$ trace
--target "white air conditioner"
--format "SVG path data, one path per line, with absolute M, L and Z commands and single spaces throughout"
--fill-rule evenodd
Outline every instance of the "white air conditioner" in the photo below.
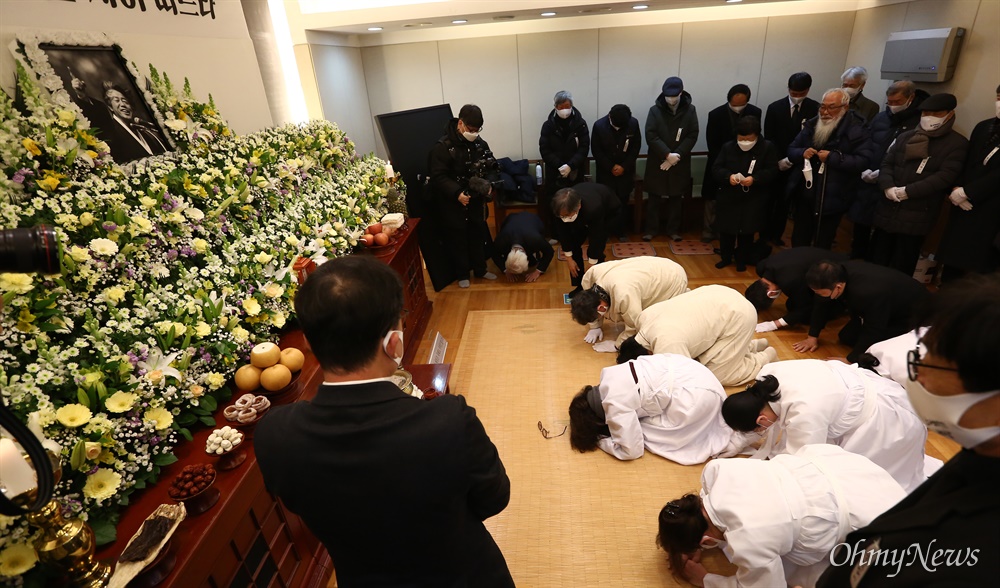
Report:
M 944 82 L 952 77 L 965 33 L 965 28 L 953 27 L 891 33 L 885 46 L 881 70 L 881 78 L 889 80 L 907 79 L 916 82 Z

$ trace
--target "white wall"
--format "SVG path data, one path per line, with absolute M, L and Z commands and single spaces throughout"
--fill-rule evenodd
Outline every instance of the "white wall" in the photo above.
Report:
M 311 44 L 311 49 L 317 80 L 324 80 L 328 83 L 320 89 L 320 97 L 324 118 L 335 122 L 348 136 L 354 142 L 359 153 L 368 153 L 375 150 L 375 130 L 362 63 L 360 48 L 317 44 Z
M 371 115 L 448 102 L 456 112 L 463 103 L 474 102 L 482 106 L 487 127 L 483 135 L 498 156 L 538 158 L 538 132 L 552 106 L 551 98 L 557 90 L 570 90 L 589 125 L 616 103 L 628 104 L 641 125 L 666 76 L 680 75 L 693 97 L 703 131 L 708 111 L 725 102 L 726 91 L 735 83 L 746 83 L 753 93 L 752 102 L 762 108 L 784 95 L 789 74 L 808 70 L 814 79 L 812 97 L 818 99 L 825 89 L 840 86 L 840 75 L 850 64 L 867 66 L 871 76 L 865 93 L 880 104 L 889 82 L 878 80 L 884 42 L 891 31 L 961 25 L 969 30 L 954 79 L 946 84 L 924 84 L 931 93 L 951 91 L 960 97 L 959 126 L 965 130 L 992 113 L 993 94 L 1000 77 L 1000 0 L 918 0 L 911 2 L 881 4 L 873 8 L 811 14 L 771 15 L 724 20 L 711 20 L 526 33 L 362 47 L 360 53 Z M 327 119 L 338 112 L 325 97 L 345 83 L 317 66 L 317 77 Z M 376 132 L 375 151 L 386 156 Z M 706 149 L 703 136 L 696 149 Z M 348 83 L 355 84 L 359 76 L 356 72 Z M 984 97 L 974 105 L 971 95 Z
M 180 86 L 187 76 L 196 96 L 206 100 L 210 92 L 224 115 L 237 133 L 248 133 L 270 126 L 272 122 L 252 43 L 249 37 L 239 0 L 216 0 L 215 18 L 172 14 L 157 10 L 153 1 L 146 0 L 147 10 L 129 9 L 119 1 L 116 8 L 102 2 L 53 0 L 0 0 L 0 86 L 12 96 L 14 91 L 14 59 L 7 49 L 19 31 L 43 31 L 47 30 L 105 32 L 122 47 L 125 57 L 136 63 L 142 72 L 148 71 L 147 64 L 151 63 Z
M 946 92 L 955 94 L 959 102 L 956 112 L 956 130 L 968 135 L 977 122 L 994 116 L 995 91 L 1000 81 L 1000 0 L 919 0 L 909 3 L 859 10 L 848 60 L 870 63 L 870 78 L 865 91 L 873 100 L 881 103 L 885 90 L 892 81 L 878 79 L 884 42 L 892 32 L 959 26 L 967 29 L 954 77 L 944 83 L 921 83 L 917 85 L 932 94 Z

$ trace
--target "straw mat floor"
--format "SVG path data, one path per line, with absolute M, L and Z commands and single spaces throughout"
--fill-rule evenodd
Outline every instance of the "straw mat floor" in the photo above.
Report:
M 536 427 L 539 420 L 555 435 L 568 423 L 568 404 L 574 394 L 587 383 L 597 384 L 601 368 L 614 364 L 614 353 L 596 353 L 583 340 L 584 328 L 571 320 L 568 310 L 470 311 L 453 373 L 452 391 L 465 395 L 478 414 L 499 452 L 512 483 L 511 502 L 504 512 L 485 522 L 505 556 L 517 585 L 531 588 L 624 587 L 683 586 L 671 577 L 663 552 L 655 546 L 657 515 L 668 500 L 699 489 L 702 466 L 682 466 L 649 453 L 634 462 L 621 462 L 601 451 L 581 455 L 570 448 L 569 434 L 546 440 Z M 712 554 L 704 559 L 710 571 L 729 574 L 736 570 L 723 557 Z

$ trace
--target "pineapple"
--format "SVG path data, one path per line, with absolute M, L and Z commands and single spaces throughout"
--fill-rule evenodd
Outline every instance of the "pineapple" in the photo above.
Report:
M 404 194 L 394 186 L 393 186 L 388 189 L 386 197 L 387 203 L 387 209 L 389 213 L 399 213 L 404 215 L 404 217 L 408 217 L 406 203 Z

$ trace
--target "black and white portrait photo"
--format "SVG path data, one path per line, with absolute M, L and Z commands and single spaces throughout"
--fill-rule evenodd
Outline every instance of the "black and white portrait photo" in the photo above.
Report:
M 170 148 L 164 131 L 157 123 L 134 78 L 128 70 L 122 58 L 114 46 L 66 46 L 42 44 L 38 47 L 45 53 L 52 68 L 62 80 L 66 90 L 93 127 L 98 129 L 97 136 L 108 144 L 113 159 L 120 164 L 167 152 Z

